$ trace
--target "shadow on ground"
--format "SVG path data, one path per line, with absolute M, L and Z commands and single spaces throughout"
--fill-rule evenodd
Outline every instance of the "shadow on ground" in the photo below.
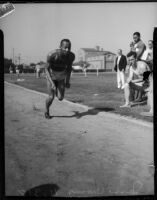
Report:
M 55 184 L 45 184 L 43 185 L 37 186 L 26 191 L 24 195 L 24 196 L 33 197 L 49 197 L 54 196 L 59 189 L 59 186 Z
M 132 102 L 131 107 L 140 106 L 147 105 L 147 101 L 145 99 L 145 101 L 133 103 Z
M 71 118 L 75 117 L 79 119 L 79 118 L 90 115 L 96 115 L 100 112 L 109 112 L 114 110 L 114 108 L 103 108 L 99 107 L 97 108 L 93 108 L 88 110 L 84 112 L 72 111 L 75 113 L 73 115 L 69 116 L 52 116 L 55 117 L 60 118 L 58 117 L 63 118 L 61 117 L 66 118 Z

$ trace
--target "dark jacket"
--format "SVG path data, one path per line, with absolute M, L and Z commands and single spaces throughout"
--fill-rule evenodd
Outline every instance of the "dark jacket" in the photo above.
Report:
M 125 71 L 127 63 L 127 61 L 126 56 L 122 55 L 121 56 L 119 63 L 119 69 L 121 72 L 123 68 L 124 70 Z M 117 71 L 117 61 L 118 57 L 116 57 L 115 65 L 114 70 Z

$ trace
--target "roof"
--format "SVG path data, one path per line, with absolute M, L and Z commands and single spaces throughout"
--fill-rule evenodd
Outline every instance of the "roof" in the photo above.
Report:
M 111 54 L 116 55 L 116 54 L 109 51 L 104 51 L 98 50 L 94 48 L 80 48 L 83 50 L 87 52 L 98 53 L 103 55 L 106 54 Z

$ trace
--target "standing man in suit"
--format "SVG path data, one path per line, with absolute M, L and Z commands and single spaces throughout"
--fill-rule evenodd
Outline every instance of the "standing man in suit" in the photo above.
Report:
M 117 54 L 119 55 L 116 57 L 115 64 L 115 68 L 114 68 L 117 73 L 117 87 L 122 89 L 125 83 L 125 71 L 127 63 L 126 55 L 125 57 L 122 53 L 122 50 L 120 49 L 119 48 Z

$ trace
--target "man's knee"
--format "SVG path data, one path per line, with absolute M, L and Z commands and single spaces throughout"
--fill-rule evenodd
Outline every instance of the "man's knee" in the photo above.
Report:
M 54 100 L 54 92 L 51 92 L 48 97 L 47 100 L 48 101 L 50 102 Z
M 64 99 L 64 95 L 59 95 L 58 98 L 59 101 L 62 101 Z
M 124 88 L 124 90 L 129 90 L 129 88 L 130 88 L 128 83 L 125 83 Z
M 59 91 L 58 89 L 57 93 L 57 97 L 59 101 L 62 101 L 64 98 L 64 91 Z
M 57 90 L 57 96 L 59 101 L 62 101 L 64 98 L 65 90 L 65 86 L 64 82 L 61 82 Z

